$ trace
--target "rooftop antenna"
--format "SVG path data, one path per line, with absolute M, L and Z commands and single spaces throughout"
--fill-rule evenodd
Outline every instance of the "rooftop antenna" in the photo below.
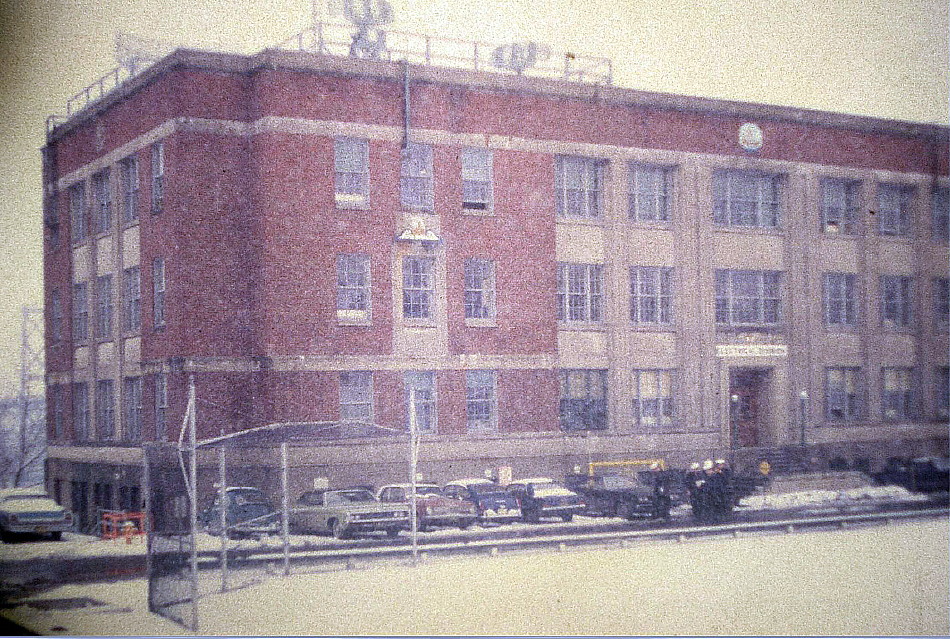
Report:
M 551 56 L 550 47 L 533 42 L 513 43 L 500 46 L 494 49 L 492 55 L 492 62 L 494 67 L 513 71 L 521 76 L 526 70 L 546 61 Z
M 343 12 L 347 20 L 357 27 L 357 31 L 352 37 L 350 48 L 350 56 L 371 59 L 382 59 L 387 54 L 386 41 L 386 33 L 381 27 L 392 22 L 392 9 L 390 3 L 386 0 L 343 0 Z
M 169 42 L 146 38 L 123 32 L 117 32 L 115 38 L 115 56 L 119 65 L 127 70 L 130 75 L 134 75 L 175 50 L 177 45 Z

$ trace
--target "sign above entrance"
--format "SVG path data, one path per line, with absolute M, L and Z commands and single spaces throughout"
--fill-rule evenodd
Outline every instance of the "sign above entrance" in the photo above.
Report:
M 718 357 L 788 357 L 788 346 L 777 344 L 726 344 L 726 345 L 716 345 L 716 352 Z

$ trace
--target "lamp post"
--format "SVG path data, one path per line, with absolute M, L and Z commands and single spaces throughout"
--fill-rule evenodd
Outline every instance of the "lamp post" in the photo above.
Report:
M 800 447 L 804 449 L 806 445 L 806 431 L 807 409 L 808 393 L 806 390 L 802 390 L 799 394 L 800 414 Z
M 738 412 L 739 396 L 733 393 L 730 397 L 730 411 L 729 415 L 730 419 L 730 436 L 731 448 L 734 450 L 738 448 Z

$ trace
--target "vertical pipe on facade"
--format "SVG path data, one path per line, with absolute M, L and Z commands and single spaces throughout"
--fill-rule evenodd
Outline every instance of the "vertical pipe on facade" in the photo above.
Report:
M 404 151 L 408 148 L 409 140 L 409 133 L 411 118 L 410 85 L 410 77 L 409 64 L 408 60 L 403 60 L 403 96 L 404 106 L 403 133 L 402 148 Z
M 228 546 L 227 523 L 227 496 L 226 489 L 227 485 L 226 470 L 226 456 L 224 446 L 219 446 L 218 451 L 219 477 L 219 523 L 221 534 L 220 546 L 221 548 L 221 565 L 222 569 L 221 580 L 221 592 L 226 592 L 228 588 L 228 560 L 227 556 Z
M 289 554 L 289 488 L 288 455 L 288 445 L 286 441 L 281 443 L 281 473 L 282 505 L 281 530 L 283 550 L 283 572 L 285 576 L 290 575 Z
M 190 524 L 190 544 L 191 590 L 192 622 L 191 629 L 197 633 L 198 627 L 198 569 L 196 539 L 197 517 L 197 461 L 196 412 L 196 401 L 194 377 L 192 374 L 189 378 L 189 390 L 188 417 L 190 429 L 190 498 L 189 510 Z

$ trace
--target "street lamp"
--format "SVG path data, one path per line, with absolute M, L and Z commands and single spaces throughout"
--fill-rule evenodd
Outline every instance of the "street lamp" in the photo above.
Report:
M 806 429 L 807 409 L 808 393 L 806 390 L 802 390 L 799 394 L 800 406 L 800 447 L 804 449 L 806 445 Z
M 739 396 L 733 393 L 730 397 L 730 411 L 729 415 L 730 419 L 730 434 L 731 448 L 734 450 L 738 448 L 738 431 L 737 427 L 738 421 L 738 410 Z

